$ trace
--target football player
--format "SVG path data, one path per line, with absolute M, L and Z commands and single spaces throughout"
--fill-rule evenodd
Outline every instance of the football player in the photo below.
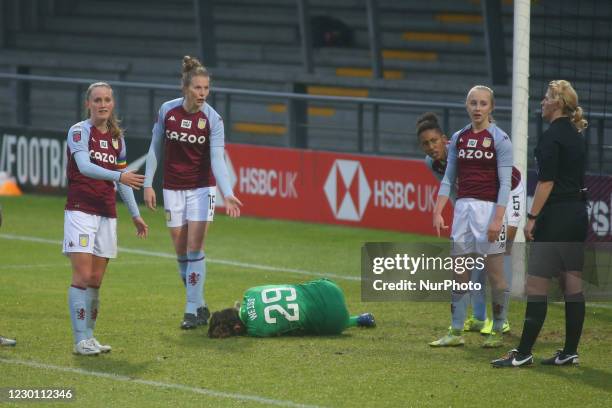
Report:
M 221 117 L 206 101 L 210 91 L 210 74 L 198 59 L 185 55 L 182 65 L 182 85 L 183 97 L 163 103 L 153 130 L 150 148 L 147 156 L 144 189 L 144 200 L 149 209 L 156 210 L 156 195 L 152 185 L 158 161 L 162 155 L 162 145 L 164 150 L 163 175 L 163 190 L 166 221 L 177 257 L 179 272 L 186 291 L 186 301 L 181 329 L 191 329 L 206 324 L 210 314 L 204 295 L 204 285 L 206 277 L 205 241 L 209 225 L 213 221 L 217 184 L 222 192 L 227 215 L 239 217 L 241 203 L 232 191 L 227 168 L 224 159 L 224 129 Z
M 351 327 L 376 327 L 374 316 L 370 313 L 365 313 L 358 316 L 350 316 L 345 301 L 344 295 L 340 287 L 329 279 L 319 279 L 300 284 L 271 285 L 252 287 L 246 291 L 241 302 L 236 307 L 214 312 L 210 320 L 208 335 L 212 338 L 223 338 L 239 335 L 262 337 L 286 335 L 336 335 Z

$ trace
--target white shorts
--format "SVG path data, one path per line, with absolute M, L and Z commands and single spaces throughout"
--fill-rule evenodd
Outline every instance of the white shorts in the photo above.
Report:
M 214 216 L 216 192 L 216 187 L 203 187 L 201 188 L 186 190 L 172 190 L 164 189 L 163 193 L 166 218 L 166 223 L 168 227 L 179 227 L 184 225 L 189 221 L 212 221 Z
M 116 228 L 117 222 L 116 218 L 109 218 L 77 211 L 65 210 L 64 228 L 63 253 L 67 255 L 69 253 L 90 253 L 97 256 L 105 258 L 116 258 L 117 254 L 117 237 Z
M 470 198 L 463 198 L 457 200 L 455 204 L 451 236 L 452 244 L 451 255 L 463 255 L 473 253 L 484 255 L 487 254 L 505 253 L 506 235 L 506 230 L 505 221 L 499 236 L 495 242 L 489 243 L 487 235 L 488 227 L 491 219 L 494 215 L 496 207 L 496 203 Z
M 525 201 L 526 201 L 524 185 L 522 179 L 519 184 L 515 189 L 511 191 L 505 214 L 506 220 L 508 226 L 518 227 L 521 220 L 521 215 L 522 211 L 525 207 Z

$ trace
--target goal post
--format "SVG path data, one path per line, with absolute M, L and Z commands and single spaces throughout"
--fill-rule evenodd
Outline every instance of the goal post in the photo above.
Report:
M 512 84 L 512 121 L 511 130 L 513 149 L 514 164 L 520 170 L 525 187 L 527 187 L 528 122 L 529 118 L 529 87 L 530 45 L 530 0 L 514 0 Z M 526 249 L 523 229 L 526 212 L 526 208 L 522 208 L 521 221 L 514 242 L 517 243 L 512 252 L 513 276 L 511 291 L 513 296 L 522 296 L 524 291 L 524 284 L 526 265 Z

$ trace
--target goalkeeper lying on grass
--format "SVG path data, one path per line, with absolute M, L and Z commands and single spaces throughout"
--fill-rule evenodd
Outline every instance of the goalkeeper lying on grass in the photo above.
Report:
M 212 338 L 223 338 L 239 335 L 266 337 L 288 334 L 295 335 L 334 335 L 342 333 L 347 327 L 375 327 L 375 321 L 372 314 L 366 313 L 356 316 L 350 316 L 347 309 L 343 292 L 335 283 L 327 279 L 319 279 L 296 285 L 275 285 L 259 286 L 248 289 L 245 293 L 241 304 L 236 304 L 236 307 L 214 312 L 210 320 L 208 334 Z

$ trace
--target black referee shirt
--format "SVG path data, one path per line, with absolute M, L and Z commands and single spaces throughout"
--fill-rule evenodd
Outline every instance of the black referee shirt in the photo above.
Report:
M 585 153 L 584 138 L 576 129 L 568 117 L 561 117 L 554 120 L 538 141 L 535 151 L 535 156 L 537 164 L 538 181 L 554 181 L 554 186 L 547 203 L 563 201 L 577 201 L 582 199 L 581 191 L 583 187 L 586 160 Z

